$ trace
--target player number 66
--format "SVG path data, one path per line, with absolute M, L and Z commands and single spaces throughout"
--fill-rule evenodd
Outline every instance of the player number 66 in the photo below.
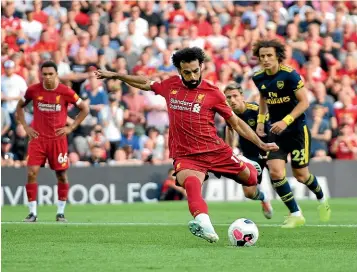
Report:
M 60 164 L 68 162 L 67 161 L 68 157 L 67 158 L 67 154 L 66 152 L 63 156 L 62 153 L 60 153 L 58 157 L 58 161 Z

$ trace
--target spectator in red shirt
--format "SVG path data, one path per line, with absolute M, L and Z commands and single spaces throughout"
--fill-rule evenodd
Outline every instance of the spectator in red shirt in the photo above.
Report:
M 332 145 L 331 148 L 331 152 L 335 155 L 337 159 L 348 160 L 352 160 L 357 159 L 357 137 L 352 128 L 347 124 L 342 124 L 340 127 L 340 136 L 339 136 L 334 140 Z
M 193 18 L 191 14 L 185 8 L 185 1 L 175 1 L 173 4 L 173 6 L 174 10 L 169 13 L 169 18 L 168 20 L 170 24 L 175 24 L 180 28 L 181 28 L 188 25 L 185 24 L 193 19 Z
M 80 1 L 72 1 L 71 10 L 72 11 L 74 11 L 75 15 L 75 21 L 78 25 L 83 27 L 88 26 L 90 22 L 90 18 L 89 17 L 86 13 L 81 12 L 81 5 Z
M 357 124 L 357 106 L 353 105 L 352 103 L 352 99 L 351 95 L 347 92 L 345 91 L 341 91 L 338 96 L 340 103 L 342 103 L 342 107 L 338 108 L 335 108 L 335 112 L 338 124 L 342 124 L 344 119 L 346 118 L 351 119 L 350 125 L 353 127 Z M 337 106 L 340 106 L 337 104 L 336 102 Z
M 45 27 L 46 30 L 49 36 L 49 41 L 57 44 L 59 40 L 59 33 L 56 27 L 57 22 L 55 20 L 53 17 L 48 17 L 47 23 Z
M 347 55 L 345 62 L 343 66 L 338 72 L 338 77 L 341 78 L 345 75 L 349 76 L 352 80 L 357 81 L 357 60 L 351 55 Z
M 236 14 L 232 16 L 231 17 L 230 23 L 224 26 L 222 30 L 222 34 L 231 38 L 234 38 L 238 36 L 242 36 L 244 32 L 244 26 L 242 25 L 241 18 L 238 14 Z
M 5 6 L 4 11 L 4 15 L 6 16 L 2 16 L 1 21 L 1 28 L 6 30 L 5 31 L 6 37 L 5 36 L 5 41 L 8 45 L 10 47 L 16 50 L 17 50 L 16 40 L 18 35 L 18 33 L 21 28 L 21 20 L 18 18 L 14 18 L 15 8 L 14 2 L 8 1 Z
M 320 27 L 318 24 L 314 23 L 313 23 L 308 26 L 308 34 L 306 40 L 309 47 L 311 45 L 309 44 L 316 42 L 321 46 L 323 45 L 323 39 L 320 35 Z
M 139 63 L 133 68 L 133 74 L 140 75 L 146 75 L 151 76 L 156 72 L 156 68 L 154 67 L 149 66 L 149 56 L 146 52 L 141 55 Z
M 50 40 L 50 38 L 49 33 L 45 30 L 43 30 L 41 34 L 40 41 L 32 47 L 32 51 L 38 52 L 40 54 L 43 52 L 52 52 L 57 50 L 58 48 L 56 43 Z
M 187 197 L 187 195 L 185 189 L 176 185 L 176 179 L 173 175 L 175 171 L 175 170 L 171 168 L 168 172 L 168 175 L 166 179 L 163 183 L 161 189 L 160 196 L 160 200 L 162 201 L 175 200 L 182 200 L 182 199 Z
M 34 3 L 34 8 L 33 19 L 39 22 L 43 25 L 45 25 L 47 21 L 48 16 L 42 9 L 42 0 L 34 0 L 33 5 Z
M 345 24 L 344 25 L 343 45 L 344 49 L 347 49 L 347 45 L 349 42 L 353 42 L 357 44 L 357 34 L 356 27 L 352 22 L 347 20 Z
M 207 10 L 203 7 L 201 7 L 197 9 L 197 15 L 198 17 L 194 24 L 197 27 L 198 31 L 198 36 L 208 36 L 212 34 L 212 27 L 210 23 L 208 23 L 207 18 Z

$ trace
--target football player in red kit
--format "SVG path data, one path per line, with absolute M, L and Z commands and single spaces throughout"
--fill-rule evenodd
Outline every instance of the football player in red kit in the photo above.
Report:
M 66 222 L 64 211 L 69 188 L 69 184 L 66 172 L 68 166 L 68 152 L 67 135 L 71 133 L 84 119 L 89 111 L 88 107 L 78 96 L 72 89 L 63 84 L 59 83 L 57 71 L 57 65 L 51 61 L 46 61 L 41 66 L 42 82 L 33 85 L 28 88 L 23 98 L 19 101 L 16 109 L 17 119 L 23 126 L 29 137 L 28 156 L 28 174 L 26 188 L 30 213 L 24 220 L 26 222 L 35 222 L 37 219 L 37 176 L 41 166 L 45 164 L 47 158 L 50 168 L 55 170 L 58 182 L 58 206 L 56 218 L 57 221 Z M 75 104 L 81 111 L 71 126 L 66 126 L 67 114 L 67 107 L 69 103 Z M 31 126 L 26 124 L 24 116 L 24 107 L 31 101 L 33 101 L 34 114 Z
M 174 160 L 174 166 L 178 183 L 186 189 L 189 209 L 194 219 L 189 222 L 189 229 L 193 234 L 210 242 L 217 242 L 219 238 L 214 229 L 208 215 L 208 207 L 202 196 L 201 187 L 209 172 L 229 178 L 246 186 L 257 186 L 257 171 L 253 165 L 242 161 L 234 155 L 232 149 L 217 134 L 213 117 L 217 113 L 224 117 L 228 124 L 242 136 L 253 142 L 262 149 L 267 151 L 279 149 L 274 143 L 264 143 L 247 124 L 234 114 L 226 102 L 225 96 L 217 87 L 202 79 L 202 66 L 205 56 L 204 52 L 199 47 L 181 49 L 172 56 L 172 60 L 180 75 L 171 77 L 161 82 L 153 82 L 148 78 L 141 76 L 124 75 L 112 72 L 98 70 L 96 73 L 98 78 L 113 78 L 121 80 L 132 86 L 143 90 L 152 91 L 164 97 L 167 104 L 170 124 L 169 131 L 169 143 L 170 155 Z

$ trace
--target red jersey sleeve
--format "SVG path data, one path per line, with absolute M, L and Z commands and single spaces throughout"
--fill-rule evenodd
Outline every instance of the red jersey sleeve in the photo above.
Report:
M 66 101 L 69 103 L 78 105 L 81 101 L 81 99 L 79 97 L 72 89 L 68 88 L 66 94 Z
M 219 114 L 226 120 L 230 118 L 233 114 L 232 109 L 227 105 L 225 97 L 218 89 L 217 91 L 217 102 L 213 107 L 214 110 Z
M 35 97 L 34 92 L 35 92 L 33 88 L 28 88 L 25 93 L 24 98 L 23 96 L 23 101 L 26 103 L 30 102 Z
M 159 95 L 164 96 L 165 91 L 164 82 L 159 82 L 161 83 L 153 81 L 151 83 L 151 90 L 155 92 L 154 93 Z

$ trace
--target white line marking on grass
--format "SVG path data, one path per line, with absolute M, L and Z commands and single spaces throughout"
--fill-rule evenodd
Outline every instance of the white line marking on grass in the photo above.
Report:
M 84 226 L 187 226 L 187 224 L 181 223 L 168 223 L 136 222 L 69 222 L 65 223 L 59 222 L 41 222 L 29 223 L 12 221 L 7 221 L 5 222 L 1 222 L 2 225 L 21 224 L 28 224 L 51 225 L 61 225 Z M 357 228 L 357 224 L 325 224 L 327 225 L 319 224 L 309 224 L 304 227 L 335 228 Z M 281 224 L 256 224 L 260 227 L 281 227 Z M 225 223 L 218 223 L 213 226 L 228 226 L 231 224 Z

